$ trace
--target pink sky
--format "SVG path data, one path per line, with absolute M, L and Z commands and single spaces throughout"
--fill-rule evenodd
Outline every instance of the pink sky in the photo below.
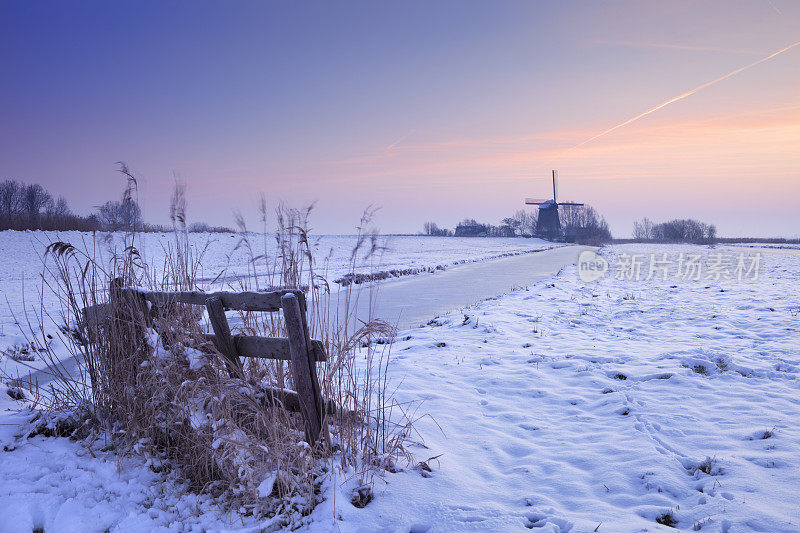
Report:
M 607 218 L 616 237 L 629 236 L 634 219 L 692 217 L 717 225 L 721 235 L 799 236 L 800 225 L 800 45 L 756 65 L 752 64 L 800 40 L 800 1 L 776 0 L 761 2 L 727 1 L 519 3 L 351 4 L 334 9 L 323 4 L 240 3 L 235 11 L 212 2 L 184 6 L 154 2 L 80 5 L 7 3 L 0 21 L 0 67 L 8 75 L 0 90 L 0 177 L 39 182 L 67 198 L 76 211 L 84 212 L 118 194 L 123 182 L 114 171 L 114 161 L 125 160 L 141 176 L 141 198 L 148 220 L 166 222 L 171 184 L 176 176 L 188 184 L 191 219 L 231 225 L 233 208 L 255 221 L 258 194 L 297 205 L 317 199 L 314 227 L 324 233 L 350 232 L 367 204 L 381 205 L 377 223 L 384 232 L 417 232 L 428 219 L 450 228 L 466 216 L 493 223 L 523 207 L 523 197 L 547 195 L 550 169 L 559 169 L 561 198 L 591 203 Z M 607 131 L 649 110 L 653 112 L 612 131 Z

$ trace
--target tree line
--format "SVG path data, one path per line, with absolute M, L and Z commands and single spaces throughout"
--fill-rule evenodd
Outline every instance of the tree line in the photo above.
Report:
M 110 200 L 97 207 L 94 212 L 86 216 L 75 214 L 70 208 L 66 199 L 62 196 L 56 198 L 40 184 L 28 184 L 15 180 L 0 181 L 0 230 L 22 230 L 135 231 L 154 232 L 172 231 L 169 227 L 144 222 L 139 204 L 130 194 L 126 194 L 119 200 Z M 200 222 L 189 225 L 188 232 L 234 232 L 230 228 L 211 226 L 205 223 Z
M 712 243 L 716 241 L 717 230 L 713 224 L 708 224 L 692 219 L 676 219 L 661 223 L 655 223 L 645 217 L 641 221 L 634 221 L 633 236 L 635 240 L 646 241 L 677 242 L 704 243 Z
M 439 227 L 435 222 L 426 222 L 423 226 L 423 234 L 431 236 L 481 237 L 498 237 L 533 236 L 536 231 L 536 218 L 533 214 L 519 209 L 513 216 L 502 219 L 498 225 L 477 222 L 474 218 L 466 218 L 457 224 L 454 230 Z
M 86 217 L 74 214 L 63 196 L 56 198 L 42 186 L 38 184 L 27 184 L 14 180 L 6 180 L 0 183 L 0 230 L 12 229 L 19 230 L 37 229 L 46 230 L 58 230 L 73 229 L 88 231 L 99 229 L 100 224 L 99 219 L 95 216 Z
M 531 237 L 537 235 L 537 211 L 518 210 L 512 217 L 502 219 L 498 225 L 477 222 L 474 218 L 467 218 L 458 223 L 454 230 L 439 227 L 435 222 L 426 222 L 423 227 L 423 234 L 433 236 L 478 237 Z M 717 241 L 717 230 L 715 226 L 693 219 L 675 219 L 657 224 L 646 217 L 634 222 L 633 235 L 634 240 L 643 241 L 666 242 L 712 243 Z M 611 234 L 607 222 L 591 205 L 583 206 L 559 206 L 559 215 L 564 239 L 573 242 L 592 244 L 611 240 Z
M 426 222 L 423 226 L 423 234 L 431 236 L 482 237 L 532 237 L 537 235 L 537 227 L 538 213 L 534 211 L 518 210 L 510 217 L 503 218 L 498 225 L 477 222 L 474 218 L 467 218 L 458 223 L 454 230 L 439 227 L 435 222 Z M 584 206 L 559 206 L 559 212 L 564 238 L 571 241 L 580 242 L 600 242 L 612 239 L 607 221 L 591 205 Z

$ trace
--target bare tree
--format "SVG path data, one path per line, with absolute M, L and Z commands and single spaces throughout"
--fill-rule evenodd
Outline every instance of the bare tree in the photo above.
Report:
M 430 222 L 425 222 L 423 226 L 423 230 L 425 235 L 435 235 L 439 232 L 439 228 L 437 224 L 429 221 Z
M 105 229 L 109 231 L 132 230 L 141 225 L 142 219 L 141 210 L 137 202 L 130 198 L 126 198 L 121 201 L 109 201 L 102 205 L 98 209 L 98 218 Z
M 53 202 L 51 194 L 38 184 L 29 184 L 24 189 L 22 200 L 22 204 L 23 212 L 27 215 L 30 224 L 34 227 L 38 226 L 39 217 L 42 211 L 49 209 Z
M 517 210 L 514 215 L 513 218 L 518 221 L 518 230 L 522 236 L 531 236 L 536 233 L 537 223 L 537 216 L 532 212 L 521 210 Z
M 634 222 L 633 238 L 639 240 L 652 240 L 654 237 L 653 229 L 654 231 L 654 224 L 646 217 L 639 221 Z
M 47 207 L 46 215 L 46 219 L 41 229 L 66 229 L 70 225 L 70 219 L 75 222 L 76 217 L 74 217 L 70 209 L 66 200 L 63 196 L 59 196 L 58 200 Z
M 590 205 L 578 206 L 568 206 L 560 206 L 560 218 L 565 237 L 569 240 L 573 240 L 579 242 L 602 241 L 611 239 L 609 227 L 604 218 Z
M 59 196 L 57 201 L 48 209 L 48 215 L 56 217 L 64 217 L 70 215 L 71 211 L 66 200 L 63 196 Z
M 20 214 L 22 203 L 22 193 L 24 189 L 24 185 L 18 181 L 14 180 L 6 180 L 0 183 L 0 217 L 5 221 L 9 221 L 16 215 Z
M 425 222 L 423 226 L 423 234 L 431 236 L 451 236 L 451 231 L 445 228 L 440 228 L 436 223 L 432 222 Z
M 501 224 L 497 230 L 498 232 L 498 236 L 509 237 L 513 237 L 518 235 L 520 231 L 520 221 L 514 217 L 508 217 L 501 220 Z

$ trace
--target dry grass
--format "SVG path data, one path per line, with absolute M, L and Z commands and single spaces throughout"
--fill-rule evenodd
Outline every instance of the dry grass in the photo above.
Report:
M 677 522 L 673 511 L 671 509 L 667 511 L 656 517 L 656 522 L 662 525 L 674 528 L 676 526 Z
M 191 482 L 192 489 L 224 497 L 243 514 L 285 515 L 288 522 L 309 513 L 318 501 L 322 478 L 334 469 L 355 480 L 362 493 L 377 473 L 395 470 L 398 459 L 409 457 L 406 447 L 413 431 L 411 407 L 393 402 L 387 374 L 392 344 L 374 341 L 394 337 L 394 327 L 378 320 L 358 318 L 353 313 L 355 293 L 352 287 L 333 293 L 325 280 L 326 260 L 318 264 L 308 222 L 313 207 L 297 210 L 281 205 L 276 212 L 277 230 L 269 232 L 270 214 L 262 197 L 261 207 L 262 232 L 257 236 L 249 232 L 240 216 L 238 247 L 247 248 L 249 261 L 246 275 L 233 276 L 224 271 L 218 278 L 230 290 L 303 289 L 307 291 L 310 335 L 324 343 L 329 360 L 317 366 L 324 396 L 337 402 L 337 413 L 325 420 L 331 437 L 314 448 L 304 445 L 301 417 L 262 400 L 264 386 L 293 387 L 291 372 L 281 361 L 248 359 L 240 376 L 230 378 L 221 355 L 202 338 L 208 327 L 201 308 L 178 304 L 153 313 L 108 289 L 113 284 L 157 290 L 194 290 L 204 251 L 189 246 L 184 189 L 177 185 L 170 210 L 175 236 L 165 248 L 164 265 L 147 265 L 138 250 L 136 232 L 124 234 L 122 248 L 106 249 L 103 239 L 80 243 L 51 243 L 44 258 L 46 287 L 60 299 L 61 311 L 53 317 L 44 309 L 35 317 L 28 316 L 29 332 L 45 331 L 45 323 L 66 324 L 63 341 L 79 364 L 71 375 L 51 350 L 42 354 L 55 378 L 44 391 L 34 383 L 26 383 L 38 406 L 48 413 L 69 413 L 91 423 L 94 438 L 103 437 L 120 452 L 144 455 L 161 468 L 174 469 Z M 240 312 L 230 317 L 234 333 L 286 337 L 281 313 Z M 358 240 L 351 257 L 353 271 L 360 261 L 382 251 L 375 233 L 369 229 L 373 211 L 367 210 L 358 227 Z M 83 308 L 109 301 L 115 318 L 96 326 L 84 320 Z M 136 179 L 128 170 L 125 199 L 136 195 Z M 276 247 L 269 247 L 269 238 L 275 239 Z M 377 295 L 369 289 L 370 302 Z

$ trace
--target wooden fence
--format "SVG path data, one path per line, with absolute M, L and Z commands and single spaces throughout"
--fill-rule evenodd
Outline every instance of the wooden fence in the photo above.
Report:
M 336 412 L 333 402 L 323 400 L 316 370 L 316 362 L 327 360 L 322 342 L 310 338 L 307 320 L 307 307 L 305 295 L 300 290 L 282 290 L 270 292 L 219 292 L 207 293 L 196 291 L 157 292 L 122 286 L 121 280 L 115 278 L 110 285 L 110 303 L 87 307 L 84 311 L 84 319 L 89 327 L 98 327 L 122 307 L 113 302 L 125 302 L 142 310 L 142 317 L 158 316 L 159 309 L 166 309 L 177 303 L 202 306 L 206 308 L 213 333 L 205 336 L 224 357 L 228 371 L 233 377 L 242 377 L 241 357 L 263 358 L 290 361 L 296 391 L 269 387 L 264 389 L 267 402 L 280 405 L 290 411 L 299 411 L 303 417 L 307 442 L 313 445 L 318 442 L 325 429 L 325 416 Z M 288 337 L 271 337 L 232 335 L 225 314 L 226 310 L 274 312 L 282 312 Z M 150 312 L 145 312 L 146 302 L 151 304 Z

